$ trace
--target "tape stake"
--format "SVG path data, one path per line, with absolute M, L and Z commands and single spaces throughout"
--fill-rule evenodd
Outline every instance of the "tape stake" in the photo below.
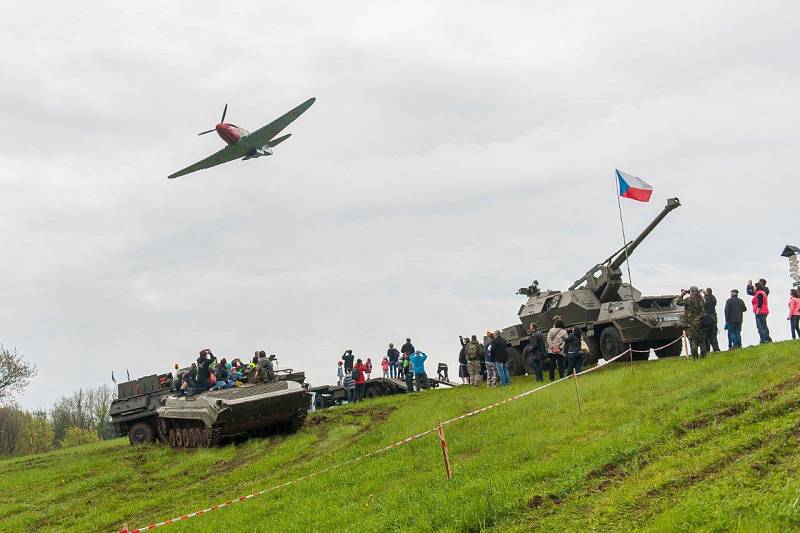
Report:
M 573 379 L 575 387 L 577 406 L 578 413 L 580 416 L 581 412 L 581 406 L 579 394 L 578 385 L 577 372 L 575 368 L 573 368 Z
M 445 437 L 443 425 L 439 421 L 437 428 L 442 448 L 445 471 L 447 479 L 452 479 L 453 475 L 451 466 L 449 458 L 449 453 L 447 443 Z

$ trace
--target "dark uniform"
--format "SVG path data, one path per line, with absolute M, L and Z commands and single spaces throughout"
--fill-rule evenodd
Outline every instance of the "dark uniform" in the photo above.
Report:
M 706 353 L 705 344 L 705 330 L 702 323 L 705 312 L 703 296 L 695 290 L 690 292 L 688 298 L 680 298 L 676 304 L 686 307 L 685 316 L 685 327 L 691 350 L 691 355 L 694 359 L 698 357 L 698 348 L 700 351 L 700 356 L 704 357 Z
M 705 295 L 704 306 L 704 327 L 706 339 L 705 342 L 705 348 L 706 352 L 714 351 L 719 352 L 720 348 L 718 342 L 718 320 L 716 310 L 717 301 L 714 295 L 708 293 Z

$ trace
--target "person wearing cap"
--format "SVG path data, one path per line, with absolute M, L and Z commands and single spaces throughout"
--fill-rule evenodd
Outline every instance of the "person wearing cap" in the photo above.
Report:
M 706 353 L 705 344 L 705 331 L 703 327 L 703 318 L 705 313 L 703 297 L 697 286 L 691 286 L 688 291 L 682 290 L 682 296 L 677 300 L 677 305 L 686 307 L 685 314 L 685 325 L 686 333 L 690 346 L 690 354 L 693 359 L 698 359 L 698 348 L 700 352 L 699 357 L 705 357 Z
M 741 331 L 743 320 L 743 314 L 747 311 L 747 307 L 742 299 L 738 297 L 739 290 L 733 288 L 730 292 L 730 297 L 726 302 L 724 310 L 725 326 L 728 338 L 728 349 L 731 350 L 737 349 L 742 347 L 741 335 Z

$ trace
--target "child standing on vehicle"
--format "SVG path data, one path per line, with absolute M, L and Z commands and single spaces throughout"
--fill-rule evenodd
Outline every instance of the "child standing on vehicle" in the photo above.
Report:
M 342 386 L 343 384 L 344 371 L 343 370 L 343 362 L 339 360 L 337 370 L 338 383 L 338 386 Z
M 373 366 L 371 362 L 371 358 L 367 358 L 366 364 L 365 365 L 365 369 L 366 379 L 370 379 L 371 374 Z
M 381 363 L 382 370 L 383 374 L 383 378 L 388 378 L 389 376 L 389 362 L 388 357 L 385 356 L 382 360 Z

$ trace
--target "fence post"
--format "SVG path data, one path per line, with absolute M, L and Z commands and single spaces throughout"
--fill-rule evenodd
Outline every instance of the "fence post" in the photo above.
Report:
M 577 408 L 579 415 L 581 414 L 581 409 L 579 393 L 578 386 L 578 382 L 577 373 L 575 368 L 573 368 L 573 376 L 576 394 Z
M 443 453 L 443 457 L 446 475 L 447 479 L 452 479 L 453 475 L 449 458 L 449 453 L 442 424 L 439 422 L 437 429 L 440 439 Z
M 685 330 L 684 331 L 682 337 L 684 350 L 687 357 L 688 359 L 690 356 L 690 349 L 688 343 L 688 341 Z

